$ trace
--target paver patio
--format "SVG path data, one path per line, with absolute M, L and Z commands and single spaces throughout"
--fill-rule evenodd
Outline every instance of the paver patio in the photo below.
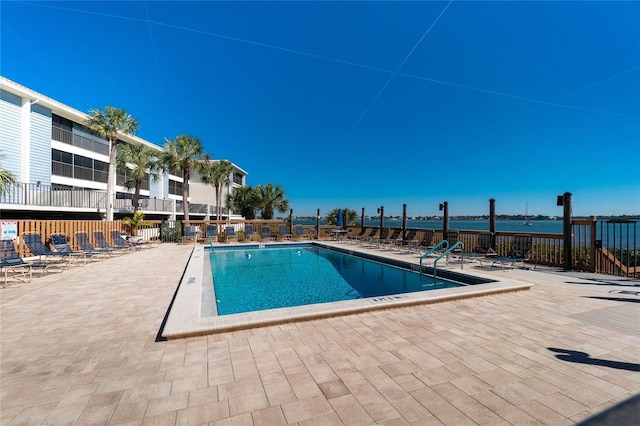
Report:
M 30 284 L 14 285 L 0 291 L 1 374 L 0 379 L 0 425 L 120 424 L 143 425 L 305 424 L 469 425 L 575 424 L 640 393 L 640 281 L 535 270 L 490 271 L 496 276 L 511 275 L 536 284 L 528 291 L 387 310 L 169 341 L 156 341 L 160 328 L 193 246 L 165 244 L 155 249 L 145 250 L 34 279 Z

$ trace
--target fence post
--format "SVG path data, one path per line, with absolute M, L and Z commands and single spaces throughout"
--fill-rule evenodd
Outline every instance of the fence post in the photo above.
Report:
M 404 240 L 406 239 L 407 219 L 407 205 L 405 204 L 403 204 L 403 211 L 402 230 L 402 239 Z
M 490 241 L 490 245 L 491 249 L 495 252 L 496 246 L 495 236 L 496 226 L 495 199 L 491 198 L 489 201 L 489 230 L 491 234 Z
M 564 270 L 569 270 L 573 269 L 572 242 L 572 224 L 571 213 L 572 209 L 571 202 L 572 194 L 569 192 L 565 192 L 562 197 L 563 205 L 563 225 L 564 247 L 564 261 L 563 266 Z
M 447 235 L 449 227 L 449 220 L 448 205 L 448 201 L 445 201 L 439 205 L 439 210 L 444 212 L 443 213 L 443 234 L 442 238 L 443 240 L 447 238 Z
M 597 216 L 591 216 L 590 231 L 590 245 L 589 249 L 590 253 L 590 264 L 589 268 L 590 272 L 596 272 L 596 265 L 597 247 L 598 243 L 596 241 L 597 236 L 596 233 L 596 228 Z

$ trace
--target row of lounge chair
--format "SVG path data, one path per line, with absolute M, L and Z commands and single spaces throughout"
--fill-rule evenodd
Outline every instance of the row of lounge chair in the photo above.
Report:
M 314 234 L 310 232 L 305 232 L 303 225 L 294 225 L 294 234 L 289 233 L 286 225 L 279 225 L 278 233 L 273 235 L 270 227 L 266 225 L 261 227 L 259 239 L 255 234 L 253 225 L 246 224 L 244 230 L 244 241 L 253 241 L 258 239 L 263 242 L 267 241 L 303 240 L 309 240 L 314 238 Z M 193 226 L 186 226 L 184 234 L 182 238 L 182 243 L 196 242 L 199 238 L 199 232 L 197 228 Z M 209 224 L 206 228 L 205 238 L 212 244 L 219 241 L 218 230 L 218 226 Z M 238 241 L 236 233 L 235 227 L 230 225 L 225 227 L 223 238 L 226 243 Z
M 74 265 L 78 265 L 123 253 L 140 248 L 150 248 L 156 245 L 134 238 L 125 239 L 119 231 L 113 230 L 110 234 L 113 245 L 108 243 L 102 231 L 94 231 L 93 235 L 96 246 L 90 243 L 87 232 L 75 232 L 75 240 L 81 250 L 74 250 L 70 245 L 66 235 L 62 233 L 55 233 L 50 236 L 53 250 L 45 245 L 39 233 L 23 233 L 22 238 L 29 251 L 38 260 L 28 261 L 19 256 L 12 240 L 0 240 L 0 272 L 4 279 L 3 288 L 7 286 L 10 276 L 22 282 L 30 282 L 32 278 L 34 269 L 40 270 L 40 275 L 53 270 L 60 272 Z
M 483 267 L 486 263 L 490 266 L 500 265 L 503 269 L 520 265 L 526 268 L 525 262 L 531 260 L 532 240 L 532 235 L 515 235 L 512 240 L 505 256 L 499 256 L 493 249 L 493 236 L 489 234 L 478 234 L 476 245 L 470 252 L 463 251 L 462 246 L 456 248 L 451 254 L 465 260 L 478 260 Z M 427 252 L 437 246 L 439 242 L 435 242 L 435 231 L 424 229 L 421 241 L 416 238 L 417 231 L 413 228 L 407 231 L 405 238 L 401 238 L 401 229 L 395 229 L 389 236 L 389 229 L 384 227 L 381 231 L 376 227 L 369 229 L 363 227 L 358 234 L 347 235 L 347 240 L 355 244 L 360 244 L 364 247 L 421 253 Z M 459 231 L 448 231 L 445 237 L 448 243 L 447 247 L 453 247 L 459 240 Z M 438 255 L 438 251 L 433 254 Z

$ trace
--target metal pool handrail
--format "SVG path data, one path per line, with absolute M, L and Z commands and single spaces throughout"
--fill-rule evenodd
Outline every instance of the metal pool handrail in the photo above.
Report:
M 439 256 L 438 256 L 434 262 L 434 271 L 433 275 L 434 279 L 434 283 L 435 283 L 437 275 L 437 262 L 443 257 L 447 255 L 453 251 L 457 247 L 461 247 L 464 251 L 464 246 L 463 242 L 459 241 L 460 242 L 457 242 L 446 250 Z
M 420 264 L 419 273 L 422 274 L 422 269 L 423 271 L 422 265 L 423 259 L 428 256 L 434 252 L 441 246 L 446 243 L 446 248 L 448 248 L 449 244 L 450 243 L 446 240 L 442 240 L 437 244 L 426 252 L 420 257 Z

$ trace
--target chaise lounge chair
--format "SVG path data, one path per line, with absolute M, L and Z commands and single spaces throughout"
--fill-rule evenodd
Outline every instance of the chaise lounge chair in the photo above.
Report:
M 507 252 L 507 256 L 497 257 L 493 257 L 490 259 L 492 262 L 492 266 L 497 263 L 499 263 L 504 271 L 507 266 L 513 268 L 517 265 L 521 265 L 525 270 L 531 268 L 525 264 L 525 262 L 530 260 L 532 247 L 532 235 L 514 235 L 509 251 Z M 535 262 L 531 269 L 535 269 Z
M 66 235 L 62 233 L 56 233 L 51 235 L 51 239 L 56 253 L 63 253 L 67 255 L 76 262 L 81 261 L 86 264 L 90 260 L 98 260 L 97 257 L 93 257 L 98 253 L 92 252 L 78 251 L 74 251 L 70 246 L 67 239 Z
M 418 241 L 416 237 L 417 230 L 415 229 L 410 229 L 406 234 L 404 239 L 400 240 L 402 246 L 403 246 L 408 250 L 406 251 L 411 251 L 418 243 Z
M 411 247 L 419 252 L 424 252 L 431 249 L 435 246 L 434 241 L 435 232 L 432 230 L 425 230 L 423 236 L 422 240 L 417 244 Z
M 22 235 L 24 243 L 25 243 L 32 254 L 39 257 L 41 261 L 47 262 L 51 264 L 64 264 L 69 267 L 71 263 L 76 261 L 78 259 L 73 259 L 69 254 L 65 253 L 55 252 L 46 247 L 43 242 L 39 233 L 23 233 Z M 54 260 L 47 259 L 50 257 L 58 258 Z
M 114 254 L 114 250 L 110 249 L 104 249 L 97 247 L 95 247 L 90 243 L 87 232 L 81 231 L 75 232 L 75 240 L 80 247 L 84 252 L 90 252 L 95 253 L 95 257 L 102 256 L 111 256 Z
M 123 253 L 129 252 L 128 248 L 123 248 L 110 245 L 107 241 L 102 231 L 93 231 L 94 239 L 96 243 L 101 249 L 110 250 L 114 253 L 122 254 Z
M 493 235 L 489 234 L 478 234 L 476 244 L 472 251 L 464 254 L 465 259 L 473 261 L 478 260 L 480 261 L 481 265 L 484 260 L 490 260 L 496 257 L 497 253 L 492 249 L 492 243 Z
M 374 243 L 372 242 L 377 239 L 377 234 L 379 230 L 379 228 L 372 228 L 370 232 L 369 233 L 364 235 L 360 240 L 361 245 L 365 245 L 370 243 Z
M 366 234 L 367 228 L 368 227 L 362 227 L 359 233 L 354 235 L 350 234 L 347 235 L 347 240 L 355 240 L 355 242 L 357 242 Z
M 14 244 L 12 240 L 2 240 L 0 243 L 0 272 L 4 277 L 4 284 L 3 288 L 6 288 L 8 283 L 10 272 L 18 281 L 29 283 L 32 277 L 32 268 L 34 264 L 27 263 L 16 252 Z
M 134 250 L 138 247 L 136 245 L 129 242 L 125 239 L 120 231 L 116 230 L 111 230 L 110 235 L 115 247 L 119 248 L 124 250 L 125 249 Z
M 396 228 L 391 234 L 391 235 L 387 237 L 380 240 L 380 245 L 382 246 L 387 245 L 389 246 L 389 250 L 393 250 L 392 249 L 393 246 L 398 244 L 401 240 L 400 238 L 399 238 L 402 231 L 402 229 Z

